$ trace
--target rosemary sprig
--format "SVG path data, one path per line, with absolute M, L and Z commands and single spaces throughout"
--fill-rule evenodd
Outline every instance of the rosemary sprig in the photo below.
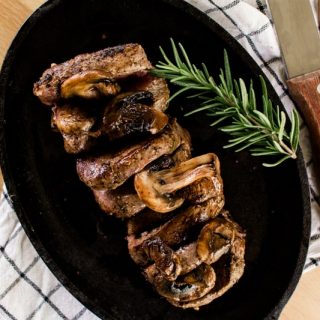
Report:
M 183 93 L 192 91 L 192 95 L 188 94 L 188 98 L 195 98 L 199 100 L 199 107 L 186 114 L 188 116 L 201 111 L 206 111 L 207 115 L 215 118 L 212 126 L 219 126 L 221 131 L 228 133 L 232 137 L 224 148 L 237 147 L 236 152 L 248 149 L 253 156 L 276 156 L 278 161 L 262 164 L 267 167 L 273 167 L 290 158 L 295 159 L 299 140 L 299 119 L 297 111 L 293 110 L 291 114 L 291 123 L 289 134 L 285 128 L 288 121 L 285 113 L 279 110 L 279 106 L 274 106 L 268 95 L 266 84 L 264 78 L 260 76 L 262 92 L 261 106 L 258 107 L 252 80 L 248 87 L 242 79 L 233 80 L 226 50 L 224 50 L 224 69 L 220 69 L 219 82 L 218 84 L 209 73 L 205 63 L 199 68 L 192 64 L 181 42 L 176 46 L 175 42 L 171 39 L 174 60 L 170 60 L 164 50 L 160 47 L 164 61 L 159 62 L 152 71 L 154 75 L 168 80 L 181 88 L 171 96 L 170 100 Z

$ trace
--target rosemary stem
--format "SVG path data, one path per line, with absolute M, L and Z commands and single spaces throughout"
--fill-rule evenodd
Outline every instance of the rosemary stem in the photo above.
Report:
M 225 121 L 230 121 L 226 126 L 222 125 L 221 129 L 232 136 L 227 147 L 242 146 L 235 151 L 247 149 L 255 156 L 277 156 L 281 158 L 273 163 L 262 163 L 269 167 L 276 166 L 288 158 L 297 159 L 296 151 L 299 143 L 299 118 L 297 112 L 292 110 L 291 127 L 289 133 L 284 129 L 288 127 L 287 115 L 273 104 L 268 95 L 267 88 L 264 78 L 260 76 L 262 92 L 261 106 L 257 106 L 256 95 L 252 83 L 248 87 L 242 79 L 236 80 L 232 78 L 228 55 L 224 52 L 224 71 L 222 68 L 219 77 L 220 81 L 218 84 L 209 73 L 206 65 L 202 63 L 202 68 L 198 68 L 191 62 L 185 50 L 181 44 L 177 47 L 171 38 L 174 60 L 170 60 L 162 49 L 160 49 L 165 61 L 158 63 L 153 71 L 153 75 L 170 80 L 172 84 L 183 87 L 171 97 L 174 98 L 180 94 L 194 90 L 193 94 L 188 98 L 199 99 L 201 105 L 186 115 L 190 115 L 201 111 L 205 111 L 216 120 L 211 125 L 221 125 Z

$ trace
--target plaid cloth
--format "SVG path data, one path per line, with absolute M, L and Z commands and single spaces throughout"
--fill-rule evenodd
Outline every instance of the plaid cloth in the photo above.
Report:
M 28 239 L 17 218 L 5 189 L 0 200 L 0 319 L 24 320 L 29 319 L 47 320 L 54 319 L 75 319 L 89 320 L 98 319 L 66 290 L 49 270 L 37 253 Z M 258 63 L 275 88 L 285 107 L 290 110 L 293 106 L 284 83 L 284 69 L 281 59 L 279 47 L 274 33 L 273 26 L 265 1 L 261 0 L 248 0 L 244 1 L 236 0 L 187 0 L 193 5 L 199 8 L 225 28 L 232 35 L 236 38 Z M 311 190 L 312 208 L 312 232 L 310 246 L 305 270 L 309 270 L 320 263 L 320 197 L 315 185 L 312 156 L 309 144 L 307 127 L 302 122 L 301 127 L 301 145 L 305 158 Z M 317 1 L 311 0 L 315 9 Z

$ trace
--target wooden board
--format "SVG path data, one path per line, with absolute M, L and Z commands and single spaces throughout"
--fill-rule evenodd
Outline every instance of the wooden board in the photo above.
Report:
M 320 312 L 320 268 L 309 272 L 302 277 L 297 288 L 282 314 L 279 320 L 318 320 Z M 11 42 L 19 28 L 22 24 L 34 10 L 44 2 L 43 0 L 0 0 L 0 65 L 1 65 L 6 52 Z M 2 176 L 0 172 L 0 189 L 2 189 Z

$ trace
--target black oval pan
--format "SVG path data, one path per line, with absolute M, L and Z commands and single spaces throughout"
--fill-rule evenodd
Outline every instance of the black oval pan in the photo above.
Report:
M 112 45 L 129 42 L 138 42 L 142 44 L 151 60 L 155 63 L 160 57 L 158 45 L 168 48 L 169 37 L 182 42 L 196 63 L 205 62 L 212 73 L 216 76 L 222 63 L 223 47 L 228 50 L 235 77 L 252 78 L 256 82 L 261 71 L 253 60 L 230 35 L 204 14 L 182 1 L 166 0 L 50 0 L 31 16 L 18 33 L 9 50 L 1 72 L 0 121 L 1 163 L 6 184 L 19 218 L 30 239 L 42 258 L 57 277 L 78 299 L 103 319 L 184 319 L 276 319 L 295 288 L 302 271 L 307 251 L 310 225 L 310 212 L 308 186 L 303 158 L 300 151 L 298 161 L 289 161 L 274 169 L 263 168 L 259 159 L 249 156 L 247 152 L 235 153 L 221 147 L 227 138 L 209 127 L 207 117 L 183 118 L 181 108 L 186 102 L 179 100 L 169 110 L 191 131 L 195 154 L 206 152 L 216 152 L 222 161 L 222 174 L 225 182 L 226 206 L 238 222 L 246 228 L 248 234 L 245 273 L 240 282 L 222 297 L 197 311 L 174 308 L 154 292 L 129 257 L 126 246 L 124 223 L 105 216 L 96 205 L 90 192 L 78 179 L 75 169 L 75 159 L 64 152 L 61 137 L 50 130 L 50 110 L 39 103 L 32 93 L 32 85 L 52 62 L 61 62 L 79 53 L 92 51 Z M 272 98 L 276 103 L 281 104 L 273 89 L 269 85 Z

